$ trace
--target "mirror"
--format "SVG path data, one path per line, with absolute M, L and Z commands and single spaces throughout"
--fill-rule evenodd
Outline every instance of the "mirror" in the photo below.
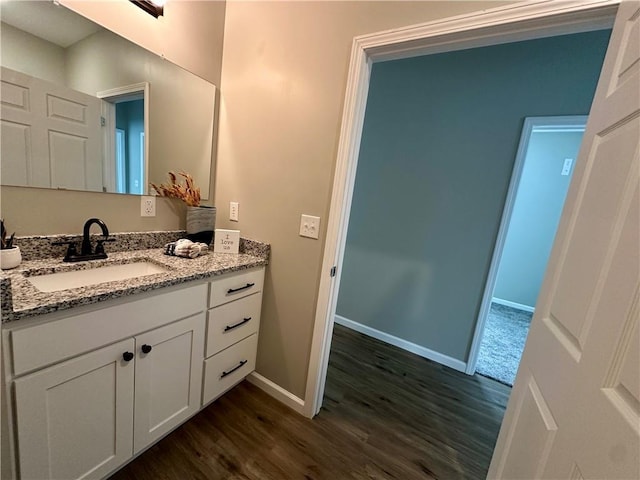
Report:
M 212 164 L 216 89 L 214 85 L 111 32 L 64 7 L 48 1 L 5 1 L 1 2 L 0 55 L 2 69 L 1 144 L 1 184 L 7 185 L 136 194 L 149 194 L 149 183 L 166 183 L 168 171 L 185 171 L 192 175 L 204 199 L 208 199 Z

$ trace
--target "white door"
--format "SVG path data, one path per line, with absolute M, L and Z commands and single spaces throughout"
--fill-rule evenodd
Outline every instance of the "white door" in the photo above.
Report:
M 101 478 L 129 459 L 132 455 L 133 435 L 134 362 L 124 360 L 123 353 L 133 352 L 134 344 L 133 338 L 123 341 L 15 380 L 16 417 L 20 478 L 25 479 L 74 479 Z
M 136 337 L 136 367 L 134 448 L 137 453 L 184 421 L 199 410 L 202 385 L 202 372 L 204 356 L 204 336 L 205 312 Z
M 101 113 L 101 99 L 11 70 L 3 67 L 2 71 L 0 120 L 2 141 L 0 154 L 2 161 L 2 183 L 6 185 L 28 186 L 95 191 L 103 191 Z
M 629 1 L 620 6 L 569 193 L 523 356 L 489 471 L 488 478 L 523 479 L 551 478 L 590 479 L 640 479 L 640 196 L 640 2 Z

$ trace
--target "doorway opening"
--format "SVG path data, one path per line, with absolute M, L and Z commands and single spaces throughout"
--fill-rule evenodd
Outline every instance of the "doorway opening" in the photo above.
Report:
M 559 117 L 529 117 L 525 119 L 513 171 L 511 185 L 503 213 L 503 226 L 498 236 L 494 253 L 497 269 L 495 277 L 490 274 L 484 296 L 488 301 L 489 309 L 482 312 L 476 328 L 482 331 L 475 372 L 512 386 L 515 378 L 562 211 L 586 124 L 587 116 L 563 116 Z
M 457 17 L 445 22 L 439 21 L 398 30 L 361 36 L 354 39 L 335 171 L 331 203 L 318 296 L 304 404 L 305 415 L 312 417 L 319 412 L 322 404 L 338 294 L 341 278 L 345 245 L 359 152 L 372 67 L 377 62 L 459 50 L 467 48 L 512 42 L 561 34 L 569 34 L 611 28 L 618 6 L 616 2 L 591 5 L 576 2 L 559 11 L 556 4 L 541 2 L 523 9 L 511 6 L 498 8 Z
M 104 131 L 103 138 L 104 146 L 104 178 L 108 191 L 131 194 L 147 194 L 148 162 L 148 137 L 146 133 L 149 129 L 149 86 L 148 82 L 143 82 L 96 93 L 103 100 L 102 115 Z

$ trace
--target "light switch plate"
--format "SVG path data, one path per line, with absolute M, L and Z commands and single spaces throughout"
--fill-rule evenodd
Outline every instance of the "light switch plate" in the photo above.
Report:
M 565 158 L 564 160 L 563 167 L 561 173 L 562 176 L 568 176 L 571 170 L 573 159 L 571 158 Z
M 303 214 L 301 217 L 300 232 L 299 231 L 300 236 L 316 239 L 318 239 L 319 235 L 320 217 L 312 216 Z

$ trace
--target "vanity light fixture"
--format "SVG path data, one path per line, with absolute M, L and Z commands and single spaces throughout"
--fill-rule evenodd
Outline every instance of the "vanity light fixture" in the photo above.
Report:
M 156 18 L 163 14 L 165 0 L 128 0 Z

